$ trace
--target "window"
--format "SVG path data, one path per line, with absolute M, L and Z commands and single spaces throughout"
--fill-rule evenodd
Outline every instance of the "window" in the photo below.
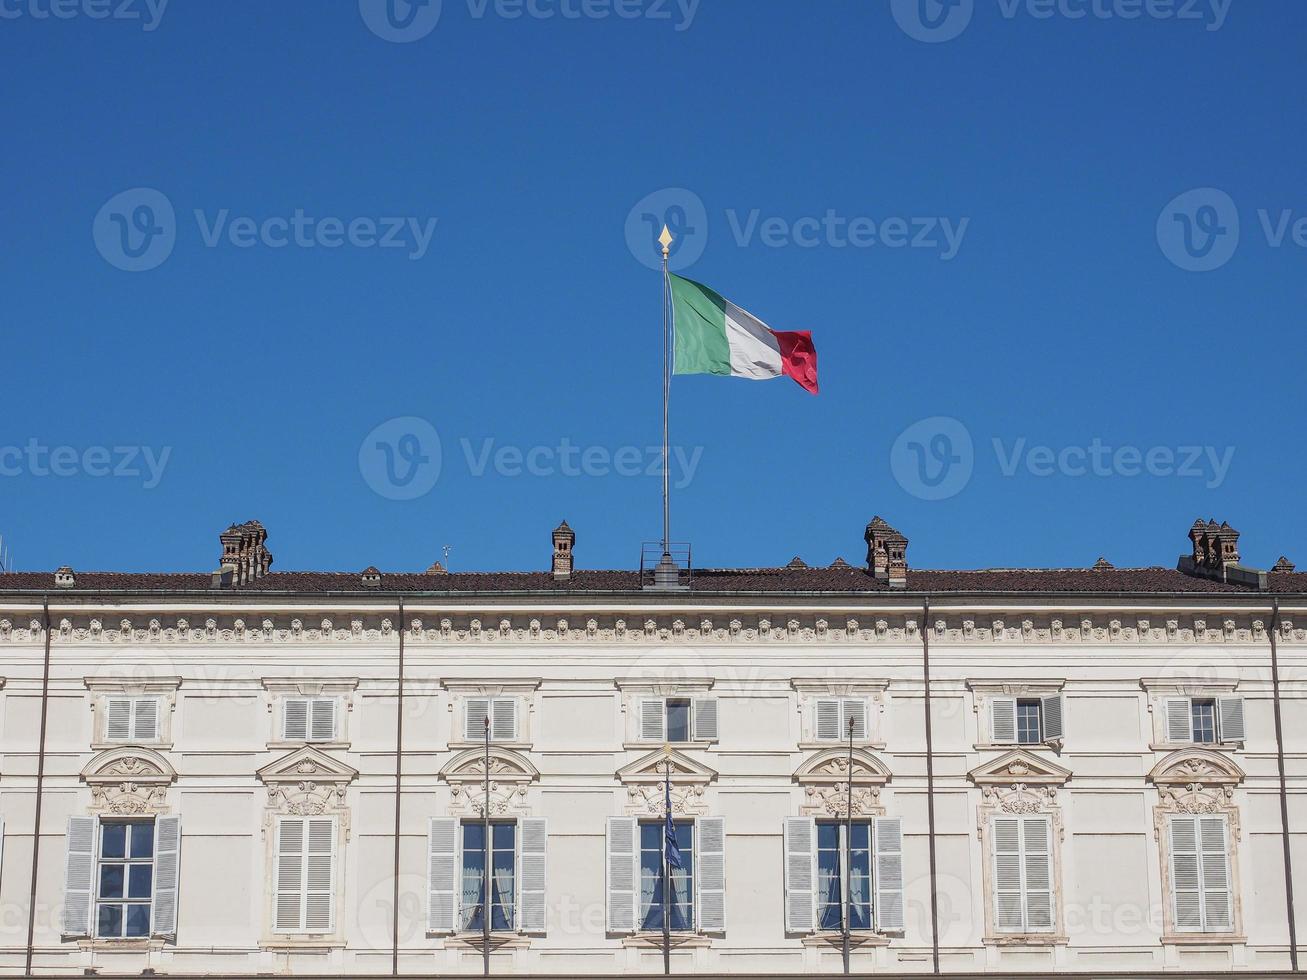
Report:
M 1064 737 L 1063 712 L 1063 701 L 1061 695 L 1038 697 L 993 697 L 990 704 L 992 744 L 1003 744 L 1038 745 L 1059 740 Z
M 158 740 L 159 702 L 157 698 L 108 697 L 106 701 L 105 741 L 151 742 Z
M 820 741 L 843 741 L 849 737 L 849 722 L 853 722 L 853 738 L 860 741 L 867 739 L 867 704 L 864 698 L 820 698 L 815 703 L 815 738 Z
M 1165 701 L 1165 719 L 1166 741 L 1174 743 L 1214 744 L 1242 742 L 1245 738 L 1243 698 L 1232 696 L 1218 696 L 1207 698 L 1170 698 Z
M 482 742 L 485 737 L 485 718 L 490 717 L 490 736 L 492 741 L 513 742 L 518 740 L 517 721 L 517 699 L 512 697 L 499 698 L 468 698 L 465 703 L 464 736 L 467 741 Z
M 784 820 L 784 846 L 785 926 L 787 933 L 842 929 L 846 896 L 850 904 L 850 929 L 896 932 L 904 928 L 903 897 L 902 834 L 900 818 L 881 817 L 853 822 L 851 840 L 843 821 L 817 821 L 810 817 L 795 817 Z
M 101 825 L 96 879 L 96 901 L 95 934 L 97 938 L 143 938 L 151 935 L 151 914 L 154 880 L 154 820 L 105 821 Z
M 705 741 L 716 741 L 718 736 L 717 703 L 715 698 L 672 698 L 643 698 L 640 703 L 640 737 L 642 741 L 681 743 Z
M 1171 879 L 1174 925 L 1177 932 L 1229 932 L 1233 927 L 1230 865 L 1226 819 L 1219 816 L 1172 816 L 1169 820 Z
M 995 924 L 998 931 L 1004 933 L 1029 933 L 1050 931 L 1054 926 L 1051 839 L 1051 822 L 1047 816 L 995 817 L 991 825 Z
M 304 742 L 329 742 L 336 739 L 336 726 L 337 702 L 335 698 L 315 698 L 289 697 L 283 701 L 283 737 L 285 741 Z
M 661 931 L 663 927 L 664 889 L 664 856 L 666 837 L 666 825 L 664 821 L 640 823 L 640 894 L 639 929 L 647 931 Z M 674 821 L 676 841 L 680 856 L 680 868 L 672 867 L 670 897 L 671 906 L 670 927 L 671 931 L 693 931 L 694 924 L 694 820 Z
M 334 929 L 336 822 L 335 817 L 279 817 L 277 825 L 276 889 L 274 919 L 274 930 L 279 932 L 331 933 Z
M 490 835 L 491 927 L 492 931 L 511 931 L 515 928 L 516 864 L 516 822 L 492 822 Z M 462 890 L 460 927 L 462 931 L 483 932 L 485 900 L 484 884 L 486 829 L 483 821 L 469 821 L 462 825 Z
M 865 930 L 872 928 L 871 861 L 872 824 L 865 821 L 855 821 L 850 828 L 840 822 L 818 822 L 817 827 L 817 927 L 826 930 L 843 930 L 845 900 L 842 882 L 847 874 L 849 885 L 848 897 L 850 928 Z M 848 833 L 851 828 L 851 846 Z

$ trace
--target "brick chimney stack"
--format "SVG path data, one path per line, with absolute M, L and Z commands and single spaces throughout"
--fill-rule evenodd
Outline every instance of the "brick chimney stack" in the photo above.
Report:
M 1268 587 L 1267 573 L 1241 565 L 1239 547 L 1240 533 L 1226 522 L 1218 523 L 1213 519 L 1206 522 L 1199 519 L 1190 528 L 1191 555 L 1181 555 L 1179 570 L 1188 574 L 1220 581 L 1241 584 L 1264 590 Z
M 552 574 L 555 581 L 565 582 L 570 580 L 574 569 L 573 550 L 576 538 L 575 533 L 565 520 L 552 532 L 553 547 L 552 566 Z
M 259 521 L 252 520 L 239 525 L 234 524 L 220 534 L 222 553 L 219 570 L 214 573 L 214 587 L 241 586 L 251 583 L 267 574 L 274 558 L 266 547 L 267 531 Z
M 904 589 L 907 585 L 907 572 L 906 551 L 908 539 L 877 515 L 866 527 L 864 538 L 868 546 L 867 557 L 867 571 L 878 580 L 887 582 L 891 589 Z

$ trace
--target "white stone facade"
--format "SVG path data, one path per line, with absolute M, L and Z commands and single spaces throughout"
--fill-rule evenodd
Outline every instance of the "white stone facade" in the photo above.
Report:
M 1271 630 L 1277 641 L 1290 840 L 1300 896 L 1307 883 L 1307 601 L 1283 596 L 1277 621 L 1267 595 L 932 597 L 888 593 L 862 596 L 548 595 L 479 597 L 337 596 L 50 596 L 48 638 L 40 599 L 11 597 L 0 604 L 0 974 L 21 974 L 26 958 L 39 768 L 41 832 L 31 955 L 36 972 L 354 974 L 409 973 L 480 973 L 479 936 L 457 932 L 458 887 L 432 878 L 453 834 L 485 812 L 483 747 L 466 709 L 494 715 L 490 815 L 518 826 L 519 927 L 495 935 L 492 970 L 500 974 L 661 972 L 659 937 L 628 931 L 628 915 L 611 836 L 664 814 L 663 770 L 671 758 L 673 815 L 700 827 L 697 928 L 675 936 L 674 973 L 796 973 L 839 970 L 839 932 L 816 930 L 803 891 L 804 821 L 841 818 L 849 804 L 846 743 L 829 729 L 855 720 L 853 815 L 889 835 L 901 827 L 902 921 L 895 925 L 892 865 L 874 883 L 878 927 L 853 934 L 854 971 L 930 973 L 936 950 L 942 972 L 1277 970 L 1289 968 L 1284 846 L 1271 675 Z M 98 938 L 65 920 L 82 829 L 132 817 L 156 820 L 154 924 L 150 938 Z M 1009 730 L 1009 706 L 1038 704 L 1049 737 L 1024 745 Z M 1210 705 L 1216 737 L 1200 744 L 1175 721 L 1194 700 Z M 291 848 L 325 878 L 297 893 L 279 886 Z M 1179 914 L 1173 877 L 1178 860 L 1199 867 L 1204 883 Z M 653 714 L 668 699 L 687 699 L 686 736 L 664 751 L 673 717 Z M 928 805 L 925 655 L 928 647 L 934 832 Z M 176 879 L 166 867 L 168 818 L 180 818 Z M 998 852 L 1011 845 L 1026 872 L 1013 887 Z M 724 865 L 716 879 L 713 835 L 724 829 Z

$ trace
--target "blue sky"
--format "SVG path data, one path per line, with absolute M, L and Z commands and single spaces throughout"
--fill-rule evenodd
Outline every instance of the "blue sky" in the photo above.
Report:
M 208 570 L 217 563 L 217 533 L 231 521 L 263 520 L 278 569 L 424 569 L 449 545 L 454 569 L 547 568 L 550 529 L 564 517 L 577 529 L 579 566 L 630 568 L 659 529 L 659 485 L 647 450 L 659 441 L 660 279 L 646 264 L 659 216 L 683 231 L 674 262 L 779 329 L 812 329 L 820 356 L 820 397 L 791 384 L 679 376 L 673 384 L 672 437 L 686 462 L 674 471 L 673 537 L 692 541 L 699 565 L 760 565 L 863 557 L 862 526 L 878 513 L 911 537 L 910 563 L 924 567 L 1173 564 L 1195 515 L 1229 521 L 1244 532 L 1244 559 L 1265 568 L 1282 552 L 1307 563 L 1301 440 L 1307 197 L 1303 183 L 1301 52 L 1307 6 L 1234 0 L 984 0 L 863 2 L 782 3 L 775 0 L 452 0 L 418 9 L 398 0 L 309 3 L 59 0 L 0 0 L 6 192 L 0 199 L 5 385 L 0 442 L 0 527 L 21 568 Z

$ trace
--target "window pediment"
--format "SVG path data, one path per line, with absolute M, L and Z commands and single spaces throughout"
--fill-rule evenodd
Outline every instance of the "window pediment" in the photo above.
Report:
M 176 772 L 162 755 L 148 749 L 132 746 L 126 746 L 98 753 L 81 772 L 81 779 L 91 788 L 93 809 L 114 814 L 132 814 L 158 812 L 164 809 L 167 788 L 178 778 Z
M 308 781 L 320 784 L 335 784 L 343 786 L 353 781 L 359 774 L 358 770 L 312 746 L 305 746 L 256 771 L 256 776 L 268 786 Z
M 849 777 L 849 751 L 845 748 L 832 748 L 813 754 L 794 772 L 793 778 L 801 784 L 820 785 L 847 784 Z M 854 785 L 882 785 L 890 781 L 892 773 L 878 758 L 868 751 L 854 748 L 852 755 Z
M 649 753 L 616 771 L 617 778 L 624 784 L 662 783 L 667 775 L 667 763 L 671 764 L 670 779 L 673 784 L 707 784 L 719 775 L 715 770 L 693 759 L 677 749 L 660 749 Z
M 1235 762 L 1220 753 L 1194 748 L 1179 750 L 1170 754 L 1161 760 L 1148 775 L 1149 780 L 1159 786 L 1186 786 L 1195 784 L 1205 786 L 1233 786 L 1242 782 L 1246 774 Z
M 1006 753 L 970 771 L 967 776 L 978 786 L 991 786 L 1020 784 L 1027 785 L 1059 786 L 1065 784 L 1072 776 L 1071 771 L 1026 750 L 1018 749 Z
M 514 751 L 493 747 L 489 751 L 489 773 L 492 783 L 528 783 L 539 778 L 539 772 L 525 757 Z M 482 783 L 486 776 L 486 752 L 482 749 L 469 749 L 457 755 L 440 770 L 440 777 L 450 783 Z

